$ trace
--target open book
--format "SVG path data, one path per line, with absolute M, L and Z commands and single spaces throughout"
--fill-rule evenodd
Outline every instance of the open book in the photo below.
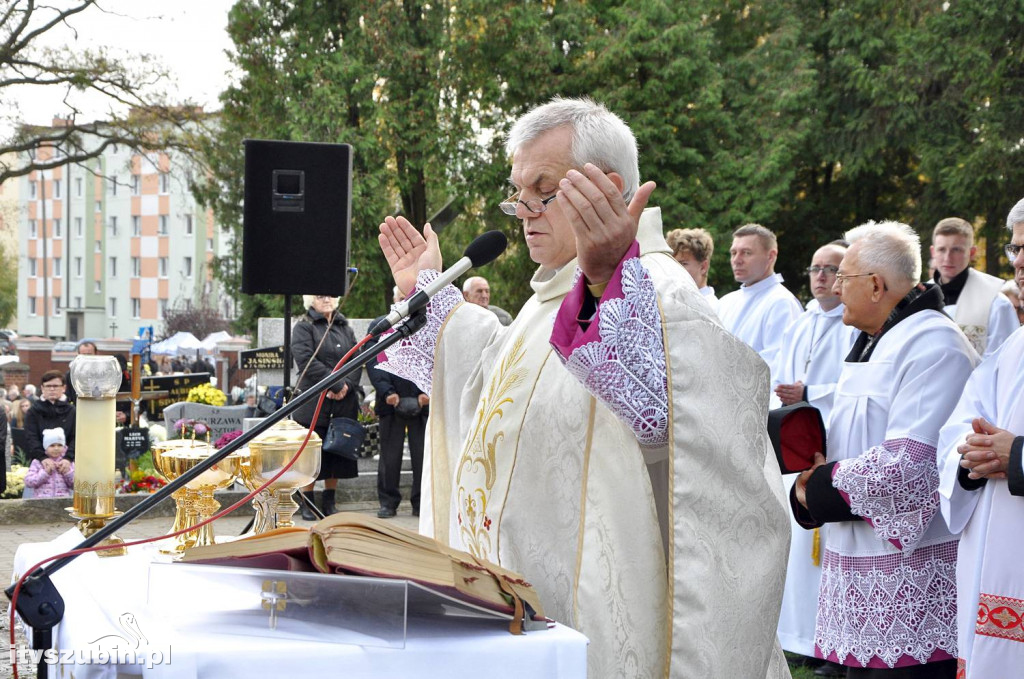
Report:
M 449 548 L 432 539 L 397 526 L 390 522 L 359 513 L 342 512 L 327 517 L 308 529 L 299 527 L 279 529 L 227 543 L 192 548 L 184 553 L 182 562 L 286 570 L 303 570 L 409 580 L 439 591 L 456 599 L 512 616 L 511 632 L 520 633 L 523 618 L 543 619 L 543 611 L 535 590 L 518 574 L 464 552 Z

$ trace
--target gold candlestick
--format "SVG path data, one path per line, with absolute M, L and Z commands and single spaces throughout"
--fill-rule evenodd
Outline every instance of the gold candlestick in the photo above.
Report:
M 115 399 L 121 380 L 120 365 L 113 356 L 82 355 L 75 358 L 70 365 L 71 380 L 78 394 L 75 437 L 76 449 L 73 506 L 70 510 L 71 516 L 79 520 L 78 527 L 86 538 L 102 528 L 109 519 L 117 515 L 114 502 L 115 448 Z M 126 551 L 120 538 L 112 536 L 101 543 L 112 547 L 98 552 L 99 557 L 123 555 Z

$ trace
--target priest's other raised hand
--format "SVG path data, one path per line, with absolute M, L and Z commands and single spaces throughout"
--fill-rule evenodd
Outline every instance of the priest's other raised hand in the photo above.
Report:
M 378 240 L 390 268 L 396 284 L 406 297 L 415 286 L 419 271 L 426 269 L 442 270 L 442 259 L 437 239 L 429 223 L 424 225 L 422 236 L 405 217 L 386 217 L 384 222 L 380 224 Z
M 622 195 L 622 178 L 614 172 L 606 174 L 593 164 L 587 162 L 581 172 L 571 168 L 559 183 L 558 202 L 575 234 L 578 266 L 591 284 L 606 283 L 611 278 L 626 252 L 636 237 L 640 216 L 656 186 L 654 182 L 648 182 L 640 186 L 627 206 Z

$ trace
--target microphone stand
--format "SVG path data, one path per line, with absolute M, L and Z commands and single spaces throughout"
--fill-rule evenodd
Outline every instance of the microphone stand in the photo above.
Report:
M 75 550 L 91 547 L 100 543 L 118 530 L 154 507 L 173 493 L 289 415 L 302 405 L 319 397 L 320 393 L 331 388 L 347 376 L 359 370 L 375 356 L 399 341 L 410 336 L 426 325 L 426 311 L 419 308 L 401 324 L 395 327 L 394 333 L 364 349 L 338 370 L 325 377 L 311 388 L 306 390 L 244 434 L 232 441 L 140 503 L 131 508 L 77 545 Z M 65 602 L 50 579 L 53 574 L 73 561 L 78 555 L 64 557 L 36 570 L 26 578 L 19 593 L 16 608 L 18 614 L 32 629 L 33 649 L 44 651 L 52 647 L 52 628 L 62 620 Z M 40 658 L 37 669 L 37 677 L 46 677 L 47 664 Z M 3 590 L 9 599 L 13 598 L 15 585 Z

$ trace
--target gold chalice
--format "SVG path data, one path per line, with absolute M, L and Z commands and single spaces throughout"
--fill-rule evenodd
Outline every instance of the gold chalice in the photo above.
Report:
M 296 463 L 253 501 L 256 517 L 253 533 L 261 533 L 274 528 L 294 526 L 292 518 L 299 507 L 292 497 L 294 491 L 315 481 L 320 469 L 321 438 L 313 431 L 308 442 Z M 261 486 L 283 468 L 297 452 L 308 430 L 292 420 L 285 419 L 279 422 L 250 442 L 248 465 L 242 467 L 242 480 L 251 491 Z

